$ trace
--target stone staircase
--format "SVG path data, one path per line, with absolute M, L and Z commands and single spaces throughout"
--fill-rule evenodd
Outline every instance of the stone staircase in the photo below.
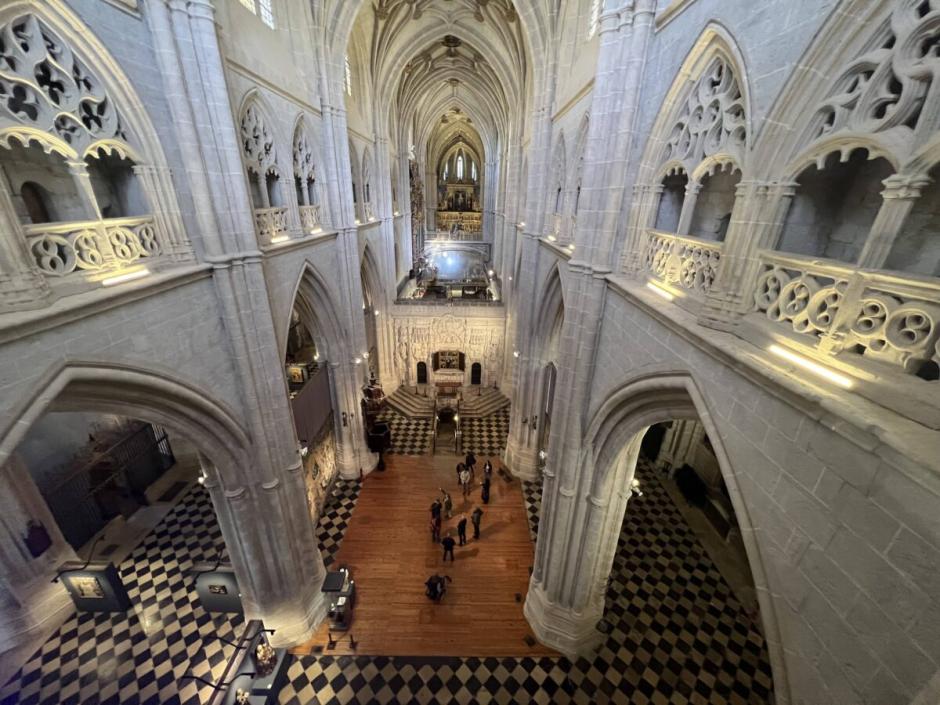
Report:
M 430 398 L 415 393 L 412 388 L 401 386 L 391 395 L 387 399 L 388 405 L 395 411 L 401 415 L 411 418 L 430 418 L 434 415 L 433 402 Z
M 489 416 L 508 406 L 511 402 L 500 390 L 491 388 L 464 387 L 459 407 L 461 416 L 465 418 L 476 418 Z

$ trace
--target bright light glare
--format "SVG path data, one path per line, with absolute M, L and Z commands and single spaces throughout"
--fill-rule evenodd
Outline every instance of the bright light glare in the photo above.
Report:
M 102 281 L 102 285 L 106 287 L 112 286 L 144 277 L 150 274 L 149 269 L 144 268 L 139 270 L 107 278 Z
M 778 345 L 771 345 L 768 349 L 769 352 L 790 362 L 816 375 L 824 378 L 843 388 L 848 389 L 852 388 L 853 384 L 852 380 L 848 377 L 833 371 L 823 366 Z
M 653 282 L 648 282 L 646 286 L 652 291 L 661 297 L 668 301 L 673 301 L 675 297 L 669 292 L 665 290 Z
M 274 244 L 285 241 L 289 239 L 289 235 L 280 235 L 271 238 L 270 243 Z

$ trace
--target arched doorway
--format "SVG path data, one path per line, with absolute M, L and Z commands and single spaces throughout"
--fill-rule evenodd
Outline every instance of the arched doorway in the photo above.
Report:
M 632 670 L 661 667 L 646 657 L 657 650 L 677 663 L 671 670 L 695 690 L 703 662 L 708 659 L 710 674 L 723 673 L 724 685 L 760 702 L 770 701 L 770 691 L 786 699 L 787 680 L 776 618 L 753 525 L 719 435 L 700 393 L 688 376 L 678 373 L 644 377 L 627 384 L 601 404 L 586 432 L 578 472 L 588 492 L 574 503 L 580 519 L 567 527 L 558 526 L 559 509 L 567 500 L 554 467 L 546 468 L 533 578 L 524 610 L 540 641 L 570 653 L 596 647 L 613 650 Z M 678 506 L 666 487 L 671 479 L 656 473 L 654 462 L 641 456 L 642 441 L 651 425 L 669 422 L 698 421 L 707 436 L 724 488 L 720 490 L 736 520 L 744 547 L 744 563 L 750 573 L 743 605 L 723 574 L 685 514 L 681 491 L 673 487 L 683 506 Z M 681 633 L 684 643 L 695 643 L 694 654 L 675 653 L 673 637 Z M 746 641 L 731 648 L 712 642 L 731 632 Z M 700 633 L 705 627 L 697 615 L 714 613 L 721 624 Z M 672 586 L 693 585 L 693 594 L 676 595 Z M 650 618 L 629 624 L 623 619 L 635 614 L 648 614 Z M 706 651 L 720 656 L 691 663 Z M 657 625 L 670 622 L 668 638 Z M 686 581 L 685 569 L 697 573 Z M 568 620 L 561 629 L 555 620 Z M 723 699 L 714 688 L 716 701 Z
M 471 366 L 471 385 L 480 385 L 482 382 L 482 365 L 478 362 L 474 362 Z
M 427 365 L 425 361 L 421 361 L 417 363 L 417 384 L 428 384 L 428 374 Z

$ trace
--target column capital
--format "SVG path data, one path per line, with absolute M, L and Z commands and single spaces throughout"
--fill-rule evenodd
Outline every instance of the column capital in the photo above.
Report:
M 921 195 L 922 189 L 929 185 L 932 181 L 928 176 L 920 174 L 914 175 L 903 175 L 895 174 L 881 181 L 885 187 L 881 194 L 885 200 L 898 199 L 918 199 Z

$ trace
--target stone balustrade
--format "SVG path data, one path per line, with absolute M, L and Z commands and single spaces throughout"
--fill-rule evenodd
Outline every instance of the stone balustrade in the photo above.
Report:
M 665 283 L 688 291 L 698 298 L 704 297 L 710 290 L 717 276 L 721 258 L 722 244 L 691 237 L 649 230 L 644 258 L 646 269 L 656 278 Z
M 376 219 L 374 207 L 371 202 L 365 202 L 363 205 L 363 211 L 364 217 L 366 221 L 373 221 Z
M 152 216 L 143 216 L 68 223 L 51 223 L 32 225 L 24 227 L 29 251 L 43 274 L 49 277 L 62 278 L 75 273 L 104 273 L 121 270 L 137 260 L 157 257 L 165 251 Z
M 254 209 L 256 231 L 263 245 L 267 244 L 279 239 L 283 239 L 289 237 L 288 215 L 287 209 L 283 207 L 271 207 L 271 208 Z
M 319 205 L 300 205 L 299 210 L 302 230 L 307 233 L 313 233 L 321 230 L 321 209 Z
M 750 317 L 760 319 L 773 329 L 781 330 L 824 353 L 862 356 L 888 364 L 908 374 L 935 379 L 940 359 L 940 279 L 883 271 L 858 269 L 836 262 L 763 250 L 759 252 L 760 267 L 753 294 L 753 311 Z

